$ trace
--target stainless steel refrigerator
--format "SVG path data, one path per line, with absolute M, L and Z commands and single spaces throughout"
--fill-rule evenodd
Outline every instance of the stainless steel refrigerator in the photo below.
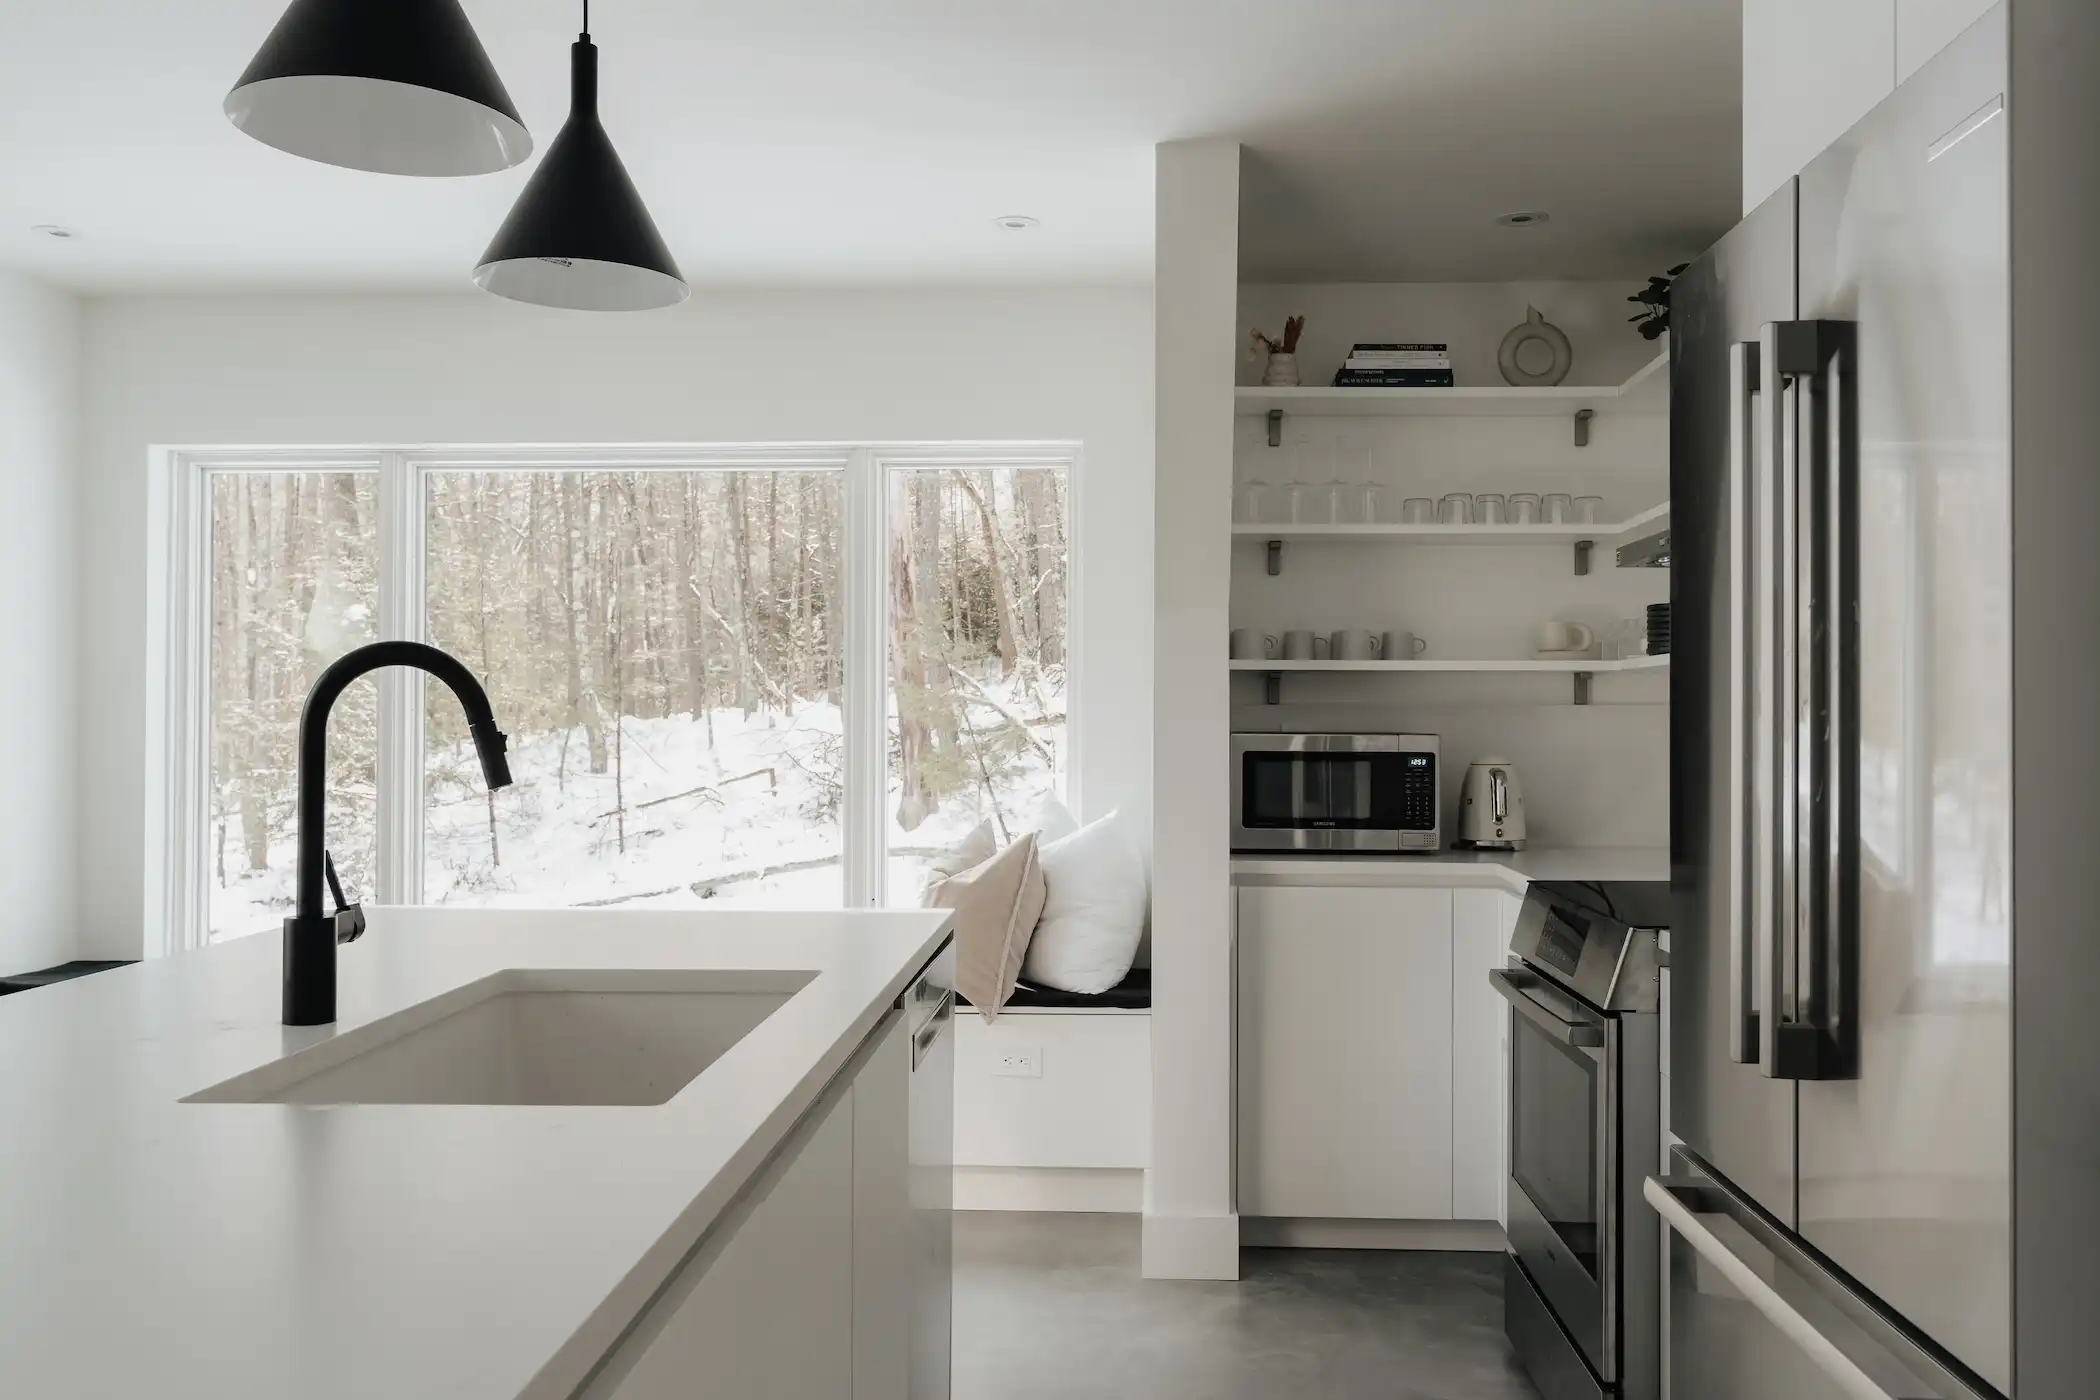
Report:
M 2100 502 L 2100 2 L 2006 0 L 1908 81 L 1692 266 L 1677 282 L 1672 304 L 1673 848 L 1670 1128 L 1683 1147 L 1645 1193 L 1667 1224 L 1666 1368 L 1676 1400 L 1810 1400 L 2012 1395 L 2028 1400 L 2100 1396 L 2100 916 Z

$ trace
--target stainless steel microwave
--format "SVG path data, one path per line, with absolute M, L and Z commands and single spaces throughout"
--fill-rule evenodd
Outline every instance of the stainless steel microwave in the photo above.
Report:
M 1417 852 L 1441 849 L 1441 749 L 1437 736 L 1413 734 L 1308 734 L 1236 733 L 1231 736 L 1232 851 L 1241 852 L 1302 851 L 1323 852 Z

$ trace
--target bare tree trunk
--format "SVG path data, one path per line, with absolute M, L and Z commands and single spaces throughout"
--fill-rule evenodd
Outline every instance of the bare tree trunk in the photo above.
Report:
M 700 484 L 697 478 L 682 477 L 681 484 L 683 526 L 678 567 L 679 605 L 683 621 L 682 643 L 686 652 L 688 709 L 696 721 L 707 712 L 707 621 L 699 586 L 700 564 L 703 552 L 701 536 Z
M 962 490 L 976 507 L 994 586 L 998 631 L 997 648 L 1004 674 L 1013 674 L 1019 661 L 1018 631 L 1009 574 L 999 541 L 991 506 L 986 493 L 993 489 L 987 472 L 982 486 L 970 480 L 970 473 L 959 471 L 954 474 Z
M 234 614 L 232 632 L 236 668 L 247 713 L 238 763 L 243 857 L 249 873 L 268 869 L 269 835 L 263 730 L 264 698 L 256 637 L 255 603 L 260 591 L 250 582 L 258 565 L 252 547 L 261 523 L 255 500 L 255 478 L 249 473 L 236 474 L 232 534 Z

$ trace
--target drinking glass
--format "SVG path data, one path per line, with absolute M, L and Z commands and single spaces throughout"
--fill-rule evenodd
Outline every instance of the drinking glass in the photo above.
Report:
M 1561 524 L 1574 523 L 1571 497 L 1565 493 L 1548 493 L 1541 498 L 1541 511 L 1544 522 L 1550 524 Z
M 1486 525 L 1500 525 L 1507 522 L 1507 503 L 1504 495 L 1493 493 L 1482 493 L 1474 496 L 1474 523 Z
M 1288 518 L 1291 523 L 1329 523 L 1331 519 L 1327 489 L 1300 482 L 1293 482 L 1288 489 Z
M 1425 497 L 1405 498 L 1402 505 L 1401 516 L 1402 523 L 1412 525 L 1424 525 L 1433 523 L 1435 516 L 1435 502 Z
M 1590 495 L 1574 497 L 1572 503 L 1575 522 L 1583 524 L 1596 524 L 1601 522 L 1604 503 L 1602 497 Z
M 1450 493 L 1441 498 L 1438 517 L 1439 523 L 1449 525 L 1463 525 L 1471 523 L 1472 497 L 1466 493 Z
M 1368 524 L 1380 523 L 1384 520 L 1388 507 L 1386 499 L 1388 493 L 1381 483 L 1369 480 L 1360 487 L 1360 513 L 1362 522 Z
M 1350 523 L 1350 514 L 1360 497 L 1350 485 L 1337 477 L 1329 481 L 1323 488 L 1324 520 L 1331 523 Z
M 1517 525 L 1534 525 L 1540 523 L 1540 496 L 1532 493 L 1516 493 L 1508 497 L 1509 523 Z
M 1240 486 L 1236 496 L 1235 509 L 1235 518 L 1244 523 L 1261 523 L 1269 506 L 1269 484 L 1262 479 L 1250 478 Z

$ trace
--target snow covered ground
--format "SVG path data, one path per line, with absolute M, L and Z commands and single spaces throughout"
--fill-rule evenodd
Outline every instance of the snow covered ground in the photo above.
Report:
M 780 907 L 836 907 L 844 901 L 843 837 L 838 814 L 843 781 L 842 716 L 835 705 L 800 705 L 794 716 L 715 711 L 712 747 L 705 717 L 629 718 L 623 722 L 622 775 L 589 773 L 582 731 L 511 737 L 512 787 L 496 794 L 493 845 L 486 797 L 468 745 L 431 753 L 424 898 L 428 903 L 483 907 L 718 907 L 723 903 Z M 897 783 L 892 773 L 885 809 L 890 813 L 888 902 L 917 904 L 923 858 L 908 852 L 951 845 L 991 811 L 982 785 L 945 797 L 940 809 L 910 833 L 896 826 Z M 295 858 L 290 834 L 273 845 L 267 872 L 239 875 L 211 892 L 212 939 L 276 928 L 291 906 Z M 1060 790 L 1059 777 L 1031 750 L 994 777 L 998 804 L 1010 829 L 1020 831 L 1045 797 Z M 1063 753 L 1063 722 L 1030 731 L 1054 753 Z M 986 730 L 1001 723 L 994 709 L 971 705 L 971 721 Z M 625 806 L 624 850 L 618 810 Z

